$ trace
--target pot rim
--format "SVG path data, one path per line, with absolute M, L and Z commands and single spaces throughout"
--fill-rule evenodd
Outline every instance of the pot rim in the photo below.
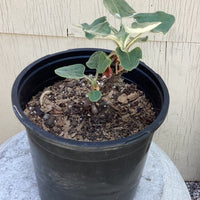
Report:
M 55 135 L 42 129 L 36 125 L 27 117 L 25 115 L 20 105 L 19 99 L 17 98 L 18 94 L 18 90 L 23 77 L 27 74 L 29 70 L 37 64 L 47 59 L 66 53 L 71 53 L 81 51 L 101 51 L 110 52 L 110 50 L 97 48 L 78 48 L 74 49 L 71 49 L 47 55 L 37 60 L 30 64 L 24 69 L 19 74 L 16 79 L 13 85 L 11 94 L 12 98 L 12 105 L 14 112 L 17 117 L 25 127 L 38 133 L 36 136 L 47 142 L 53 144 L 57 146 L 61 146 L 65 148 L 67 146 L 73 148 L 78 147 L 84 150 L 86 148 L 92 149 L 97 148 L 100 152 L 102 148 L 114 148 L 118 146 L 127 145 L 131 143 L 136 143 L 142 138 L 144 138 L 153 133 L 157 130 L 164 120 L 167 114 L 169 105 L 169 95 L 168 90 L 164 82 L 160 76 L 142 62 L 140 62 L 150 73 L 154 75 L 157 80 L 160 84 L 162 90 L 163 100 L 163 104 L 159 113 L 156 118 L 152 123 L 142 130 L 128 137 L 110 141 L 96 142 L 91 142 L 79 141 L 68 139 L 63 138 Z

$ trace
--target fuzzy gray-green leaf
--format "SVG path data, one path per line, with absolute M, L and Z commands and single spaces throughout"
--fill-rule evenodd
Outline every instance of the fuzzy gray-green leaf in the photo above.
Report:
M 91 24 L 90 25 L 86 23 L 81 24 L 82 26 L 82 28 L 85 33 L 86 38 L 91 39 L 92 39 L 97 36 L 100 36 L 105 37 L 111 33 L 111 29 L 109 23 L 108 24 L 107 20 L 105 16 L 103 17 L 101 17 L 97 19 Z
M 175 17 L 174 16 L 161 11 L 157 11 L 159 12 L 151 13 L 139 13 L 134 15 L 135 20 L 139 23 L 146 23 L 157 22 L 161 22 L 161 24 L 155 28 L 150 31 L 153 32 L 163 32 L 161 33 L 166 34 L 169 30 L 175 21 Z
M 131 28 L 128 28 L 127 26 L 126 31 L 131 34 L 136 34 L 145 33 L 150 31 L 154 29 L 160 25 L 162 23 L 160 22 L 152 22 L 138 23 L 134 22 L 133 24 L 132 22 Z
M 144 36 L 146 37 L 141 37 L 136 40 L 136 42 L 146 42 L 148 40 L 148 36 Z M 132 38 L 131 37 L 131 39 L 132 39 Z
M 104 52 L 100 51 L 93 53 L 89 59 L 86 64 L 90 69 L 96 69 L 98 73 L 103 73 L 111 63 L 112 61 Z
M 128 17 L 132 16 L 135 12 L 128 4 L 125 0 L 105 0 L 103 1 L 104 5 L 112 15 L 118 18 L 127 17 Z
M 110 27 L 112 31 L 114 34 L 118 33 L 118 30 L 114 27 L 110 25 Z
M 56 74 L 62 77 L 66 78 L 75 79 L 79 79 L 84 77 L 85 66 L 81 64 L 76 64 L 72 65 L 66 66 L 56 69 L 55 72 Z
M 121 24 L 119 32 L 115 33 L 115 35 L 120 42 L 124 45 L 125 41 L 126 41 L 128 36 L 129 36 L 129 33 L 126 32 L 123 24 L 122 26 Z
M 89 100 L 92 102 L 96 102 L 100 100 L 102 95 L 103 94 L 99 91 L 95 90 L 94 91 L 90 91 L 89 94 Z
M 135 48 L 129 52 L 125 52 L 123 51 L 118 47 L 116 50 L 117 55 L 119 59 L 121 65 L 125 70 L 130 71 L 137 67 L 141 58 L 142 58 L 142 52 L 140 48 L 138 47 Z

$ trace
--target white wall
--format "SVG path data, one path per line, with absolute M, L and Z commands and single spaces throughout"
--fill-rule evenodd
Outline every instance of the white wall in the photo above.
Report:
M 171 99 L 169 113 L 164 125 L 159 129 L 155 135 L 154 139 L 167 154 L 171 157 L 186 180 L 200 180 L 200 158 L 199 154 L 200 150 L 200 57 L 200 5 L 198 1 L 194 0 L 127 0 L 137 12 L 153 12 L 159 10 L 163 10 L 176 16 L 176 22 L 170 32 L 165 36 L 160 34 L 156 35 L 151 35 L 149 42 L 141 45 L 143 48 L 143 60 L 164 78 L 169 89 Z M 0 62 L 0 109 L 1 113 L 0 118 L 1 127 L 0 138 L 0 143 L 4 141 L 19 131 L 23 128 L 15 117 L 12 111 L 10 99 L 11 88 L 14 80 L 18 73 L 27 65 L 36 59 L 44 55 L 71 48 L 84 47 L 101 47 L 110 49 L 114 48 L 113 44 L 105 40 L 100 39 L 89 41 L 83 38 L 83 34 L 80 30 L 73 26 L 85 22 L 91 22 L 96 18 L 106 14 L 113 24 L 117 23 L 104 9 L 100 0 L 4 0 L 0 0 L 0 53 L 1 57 Z

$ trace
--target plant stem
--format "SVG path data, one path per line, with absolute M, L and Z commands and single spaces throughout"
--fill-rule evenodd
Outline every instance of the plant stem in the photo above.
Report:
M 121 42 L 119 42 L 117 38 L 115 38 L 117 37 L 113 35 L 109 35 L 105 38 L 111 39 L 115 44 L 121 48 L 122 48 L 122 46 Z
M 88 76 L 84 75 L 84 79 L 85 77 L 91 84 L 92 90 L 99 90 L 99 87 L 97 83 L 98 76 L 98 72 L 96 72 L 95 77 L 92 79 L 91 80 Z
M 87 76 L 85 74 L 84 77 L 86 79 L 93 85 L 94 81 Z
M 127 52 L 129 49 L 136 41 L 142 34 L 141 32 L 140 34 L 139 34 L 132 40 L 128 43 L 125 49 Z
M 96 82 L 97 82 L 98 77 L 98 73 L 96 69 L 96 73 L 95 76 L 93 80 Z
M 116 51 L 113 51 L 107 56 L 110 58 L 117 53 L 114 52 Z
M 120 26 L 122 26 L 123 25 L 122 18 L 120 18 Z

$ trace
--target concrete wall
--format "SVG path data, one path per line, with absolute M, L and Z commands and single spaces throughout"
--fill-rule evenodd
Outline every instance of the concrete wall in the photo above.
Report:
M 170 92 L 171 102 L 168 116 L 163 126 L 159 129 L 155 135 L 154 140 L 170 157 L 174 162 L 186 180 L 200 180 L 200 159 L 199 155 L 200 149 L 200 56 L 200 28 L 199 24 L 200 16 L 200 5 L 198 1 L 194 0 L 127 0 L 137 12 L 153 12 L 159 10 L 163 10 L 176 16 L 176 23 L 166 36 L 159 34 L 150 36 L 150 41 L 141 45 L 143 49 L 143 60 L 164 78 Z M 1 96 L 0 101 L 0 109 L 1 113 L 0 118 L 1 127 L 0 136 L 0 144 L 4 141 L 19 131 L 23 129 L 15 117 L 12 111 L 10 99 L 10 94 L 13 81 L 19 72 L 27 65 L 36 59 L 44 55 L 71 48 L 84 47 L 100 47 L 110 49 L 114 47 L 113 44 L 105 40 L 99 39 L 89 41 L 83 38 L 83 34 L 80 30 L 73 26 L 85 22 L 92 22 L 92 20 L 105 14 L 113 24 L 118 23 L 107 12 L 102 5 L 102 1 L 98 0 L 4 0 L 0 0 L 0 92 Z

